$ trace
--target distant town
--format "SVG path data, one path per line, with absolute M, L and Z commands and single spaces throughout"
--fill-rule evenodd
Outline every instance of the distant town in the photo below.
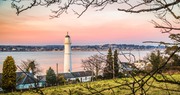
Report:
M 110 47 L 122 50 L 150 50 L 158 48 L 160 49 L 164 49 L 166 47 L 162 46 L 158 46 L 146 45 L 148 46 L 142 45 L 126 44 L 105 44 L 103 45 L 75 45 L 71 47 L 73 51 L 93 51 L 98 50 L 102 51 L 104 50 L 108 50 L 109 46 Z M 38 46 L 34 46 L 12 45 L 0 45 L 0 51 L 3 52 L 15 52 L 30 51 L 34 51 L 32 52 L 39 51 L 63 51 L 64 49 L 64 45 L 50 45 Z

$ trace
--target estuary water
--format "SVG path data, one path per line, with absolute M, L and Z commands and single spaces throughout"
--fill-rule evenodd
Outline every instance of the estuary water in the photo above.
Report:
M 3 62 L 6 58 L 8 56 L 12 56 L 14 58 L 15 62 L 16 65 L 20 66 L 22 63 L 22 61 L 27 61 L 28 59 L 33 60 L 35 60 L 39 65 L 39 66 L 42 70 L 42 74 L 45 74 L 47 69 L 50 67 L 52 67 L 56 72 L 56 65 L 58 62 L 58 73 L 63 72 L 64 53 L 63 51 L 62 51 L 47 51 L 43 52 L 0 52 L 0 73 L 2 73 L 2 66 Z M 84 69 L 81 66 L 82 62 L 80 61 L 83 59 L 85 59 L 90 56 L 97 54 L 101 54 L 107 55 L 107 51 L 99 51 L 101 52 L 95 51 L 72 51 L 72 67 L 73 71 L 80 71 Z M 136 50 L 133 51 L 126 51 L 118 52 L 121 54 L 122 52 L 125 53 L 132 53 L 135 57 L 135 60 L 143 59 L 148 54 L 153 50 L 134 51 Z M 119 59 L 123 62 L 127 62 L 126 58 L 124 56 L 120 55 L 119 54 Z M 131 55 L 126 55 L 127 57 L 131 57 L 132 60 L 134 60 L 134 57 L 130 56 Z

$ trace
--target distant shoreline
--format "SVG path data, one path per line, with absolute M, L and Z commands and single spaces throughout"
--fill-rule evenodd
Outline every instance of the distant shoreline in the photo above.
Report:
M 65 50 L 60 50 L 58 51 L 0 51 L 1 52 L 63 52 Z M 99 51 L 95 50 L 72 50 L 72 53 L 74 51 L 75 52 L 80 51 L 81 52 L 85 52 L 90 51 L 94 52 L 97 51 L 95 52 L 102 51 L 109 51 L 107 50 L 97 50 Z M 154 49 L 140 49 L 142 50 L 136 49 L 132 49 L 134 50 L 120 50 L 123 51 L 147 51 L 156 50 Z
M 166 47 L 160 46 L 156 46 L 146 45 L 148 46 L 142 45 L 126 44 L 105 44 L 103 45 L 89 45 L 75 46 L 71 46 L 72 51 L 98 51 L 96 50 L 101 51 L 107 51 L 109 48 L 110 47 L 113 49 L 118 49 L 124 51 L 141 50 L 139 51 L 145 50 L 149 50 L 158 49 L 156 48 L 160 49 L 164 49 Z M 26 46 L 16 45 L 18 46 L 14 45 L 0 45 L 0 52 L 38 52 L 43 51 L 41 52 L 46 51 L 62 51 L 64 50 L 64 46 L 62 45 L 54 45 L 38 46 Z

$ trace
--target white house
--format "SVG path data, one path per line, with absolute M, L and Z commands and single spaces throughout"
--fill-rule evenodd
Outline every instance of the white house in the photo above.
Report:
M 92 75 L 94 75 L 92 71 L 79 71 L 77 72 L 65 73 L 61 73 L 58 75 L 62 75 L 68 82 L 68 80 L 75 81 L 77 79 L 79 79 L 81 83 L 82 82 L 87 82 L 92 80 Z

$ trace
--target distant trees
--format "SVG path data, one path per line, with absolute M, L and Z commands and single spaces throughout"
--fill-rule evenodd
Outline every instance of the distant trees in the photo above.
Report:
M 178 50 L 177 53 L 173 54 L 172 56 L 171 55 L 174 51 L 178 49 L 179 47 L 176 45 L 172 45 L 174 46 L 167 46 L 164 52 L 163 51 L 164 55 L 159 52 L 161 51 L 157 50 L 152 52 L 151 53 L 148 57 L 147 59 L 152 65 L 152 70 L 154 70 L 158 69 L 158 66 L 159 68 L 162 64 L 163 63 L 164 63 L 167 58 L 168 60 L 168 58 L 170 55 L 171 57 L 171 58 L 168 62 L 166 66 L 164 67 L 168 68 L 180 66 L 180 57 L 178 52 L 179 52 Z
M 169 46 L 165 48 L 167 49 L 163 52 L 164 54 L 164 56 L 161 52 L 160 54 L 160 50 L 158 50 L 151 52 L 151 53 L 147 58 L 147 59 L 152 65 L 152 70 L 154 71 L 160 67 L 164 62 L 165 64 L 165 62 L 168 58 L 170 55 L 171 57 L 171 59 L 170 59 L 165 67 L 171 69 L 169 68 L 173 68 L 179 66 L 180 66 L 180 58 L 179 53 L 176 53 L 171 56 L 171 54 L 177 49 L 180 48 L 176 45 L 172 45 L 174 46 Z
M 113 78 L 118 77 L 119 69 L 119 65 L 118 52 L 119 51 L 115 50 L 113 55 L 112 50 L 112 49 L 110 48 L 108 49 L 108 53 L 105 59 L 102 55 L 94 55 L 82 60 L 82 67 L 86 70 L 94 71 L 95 73 L 95 77 L 97 78 L 101 71 L 102 73 L 104 78 L 109 79 Z
M 56 83 L 56 75 L 53 69 L 50 67 L 46 72 L 46 83 L 49 85 L 55 85 Z
M 172 64 L 171 62 L 172 66 L 180 66 L 180 56 L 178 54 L 174 54 L 172 58 Z
M 104 67 L 104 63 L 103 65 L 105 59 L 104 58 L 103 56 L 99 55 L 93 55 L 91 56 L 86 59 L 82 60 L 82 66 L 84 69 L 85 70 L 91 71 L 95 72 L 95 77 L 97 78 L 100 72 L 102 72 Z
M 155 51 L 151 52 L 152 53 L 148 56 L 147 60 L 151 62 L 150 63 L 152 64 L 152 70 L 154 71 L 158 69 L 165 61 L 165 60 L 162 55 L 161 56 L 160 50 Z
M 119 69 L 119 61 L 117 48 L 114 52 L 114 57 L 113 55 L 114 62 L 113 60 L 114 66 L 114 76 L 117 77 L 118 77 Z
M 118 76 L 119 69 L 118 58 L 118 54 L 117 50 L 114 51 L 114 55 L 112 54 L 112 50 L 113 49 L 109 48 L 107 56 L 106 63 L 103 74 L 104 78 L 110 79 Z
M 171 66 L 180 66 L 180 57 L 178 53 L 177 53 L 173 55 L 169 63 Z M 173 46 L 169 47 L 166 48 L 165 53 L 169 55 L 175 50 L 179 47 L 176 45 Z
M 111 48 L 109 48 L 107 56 L 106 63 L 103 74 L 104 78 L 110 79 L 113 78 L 113 59 L 112 52 Z
M 7 56 L 7 57 L 3 63 L 3 67 L 2 78 L 2 88 L 6 91 L 10 91 L 15 90 L 16 86 L 16 70 L 17 70 L 14 59 L 13 60 L 12 56 Z

